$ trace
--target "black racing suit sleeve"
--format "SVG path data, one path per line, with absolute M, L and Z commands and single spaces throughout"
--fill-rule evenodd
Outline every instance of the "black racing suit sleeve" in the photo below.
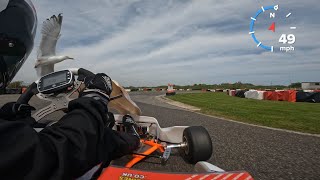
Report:
M 113 159 L 119 156 L 119 148 L 129 148 L 129 144 L 124 141 L 117 142 L 123 138 L 109 128 L 105 126 L 107 120 L 105 115 L 106 111 L 105 105 L 102 102 L 89 98 L 82 97 L 70 102 L 69 107 L 69 111 L 60 121 L 53 125 L 45 128 L 38 133 L 30 126 L 26 123 L 19 121 L 14 121 L 0 120 L 0 179 L 73 179 L 82 175 L 96 165 L 102 162 L 109 162 Z M 128 153 L 125 150 L 122 154 Z

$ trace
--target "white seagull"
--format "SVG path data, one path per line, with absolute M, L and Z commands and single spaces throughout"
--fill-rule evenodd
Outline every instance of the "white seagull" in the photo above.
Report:
M 56 45 L 59 38 L 61 29 L 63 16 L 60 14 L 57 16 L 54 15 L 50 18 L 43 22 L 43 25 L 41 33 L 42 33 L 42 37 L 40 45 L 38 51 L 37 62 L 36 60 L 35 66 L 37 73 L 38 76 L 41 77 L 49 73 L 54 72 L 54 64 L 61 62 L 67 59 L 74 59 L 68 56 L 56 56 Z

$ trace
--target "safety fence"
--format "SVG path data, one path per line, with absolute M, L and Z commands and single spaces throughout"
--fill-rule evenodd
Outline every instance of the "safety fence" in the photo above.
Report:
M 320 90 L 306 90 L 302 91 L 290 90 L 279 90 L 271 91 L 251 90 L 227 90 L 226 92 L 229 96 L 233 96 L 243 98 L 253 99 L 260 100 L 282 101 L 295 102 L 303 102 L 320 103 Z

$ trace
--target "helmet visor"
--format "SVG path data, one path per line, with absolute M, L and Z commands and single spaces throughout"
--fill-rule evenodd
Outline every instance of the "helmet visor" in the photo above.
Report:
M 20 68 L 24 62 L 24 56 L 1 56 L 0 54 L 0 88 L 6 87 L 14 77 L 17 72 Z
M 33 5 L 30 0 L 11 0 L 7 1 L 2 1 L 7 3 L 0 4 L 2 7 L 0 13 L 0 88 L 4 86 L 8 85 L 20 68 L 33 49 L 34 42 L 34 38 L 36 33 L 37 23 L 37 18 L 35 9 Z

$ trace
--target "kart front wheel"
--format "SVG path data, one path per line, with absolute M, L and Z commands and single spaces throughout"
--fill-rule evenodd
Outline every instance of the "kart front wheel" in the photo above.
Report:
M 194 164 L 200 161 L 205 161 L 209 159 L 211 157 L 212 153 L 212 142 L 209 134 L 205 128 L 201 126 L 193 126 L 186 128 L 183 133 L 183 142 L 185 145 L 185 147 L 183 147 L 182 152 L 184 159 L 188 162 Z

